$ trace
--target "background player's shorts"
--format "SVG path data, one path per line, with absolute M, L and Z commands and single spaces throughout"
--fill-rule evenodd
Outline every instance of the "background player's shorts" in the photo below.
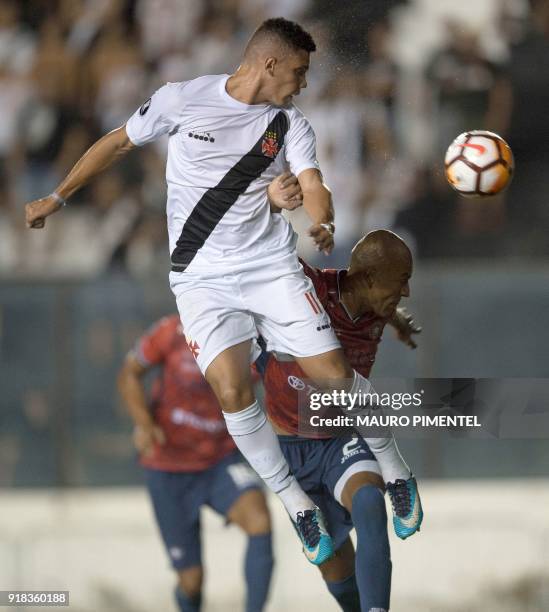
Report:
M 259 479 L 250 467 L 244 463 L 238 451 L 234 451 L 217 464 L 201 472 L 169 472 L 145 468 L 146 482 L 152 501 L 156 519 L 166 548 L 174 568 L 180 570 L 201 564 L 200 511 L 201 506 L 206 504 L 224 517 L 237 500 L 245 491 L 262 488 Z
M 309 439 L 292 436 L 278 436 L 281 448 L 293 473 L 303 489 L 323 512 L 329 533 L 334 541 L 334 546 L 336 550 L 343 544 L 353 527 L 351 516 L 341 503 L 341 495 L 345 484 L 354 473 L 365 471 L 381 474 L 375 457 L 363 439 L 350 436 L 325 439 Z
M 239 271 L 222 274 L 187 272 L 170 275 L 171 287 L 175 295 L 179 312 L 187 341 L 203 374 L 214 358 L 224 350 L 249 339 L 255 339 L 260 335 L 265 339 L 268 350 L 300 357 L 316 355 L 341 347 L 331 327 L 329 318 L 318 300 L 311 280 L 305 275 L 296 255 L 293 253 L 282 261 L 263 260 L 259 262 L 251 262 Z M 254 341 L 250 358 L 251 363 L 260 355 Z

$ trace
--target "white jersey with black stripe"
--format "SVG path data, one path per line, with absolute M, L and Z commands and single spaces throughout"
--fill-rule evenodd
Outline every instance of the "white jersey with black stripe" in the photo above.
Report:
M 282 215 L 271 214 L 266 193 L 267 186 L 274 178 L 288 168 L 296 175 L 308 168 L 318 168 L 314 133 L 308 121 L 293 104 L 283 108 L 267 104 L 247 105 L 231 97 L 226 90 L 227 75 L 212 75 L 178 83 L 169 83 L 159 89 L 126 123 L 128 138 L 136 145 L 143 145 L 165 134 L 169 135 L 166 175 L 168 188 L 167 213 L 170 251 L 175 270 L 199 271 L 213 266 L 233 269 L 253 258 L 276 257 L 289 252 L 295 245 L 295 233 Z

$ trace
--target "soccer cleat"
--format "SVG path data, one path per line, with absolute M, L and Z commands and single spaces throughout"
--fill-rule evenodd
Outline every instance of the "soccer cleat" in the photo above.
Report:
M 324 523 L 324 519 L 319 507 L 302 512 L 298 512 L 296 520 L 294 525 L 302 542 L 304 554 L 311 563 L 315 565 L 319 565 L 330 558 L 334 552 L 332 539 L 328 533 Z
M 423 512 L 415 478 L 412 475 L 408 480 L 398 479 L 393 483 L 388 483 L 387 488 L 391 501 L 393 509 L 393 524 L 396 535 L 401 539 L 405 539 L 412 535 L 419 530 L 423 519 Z

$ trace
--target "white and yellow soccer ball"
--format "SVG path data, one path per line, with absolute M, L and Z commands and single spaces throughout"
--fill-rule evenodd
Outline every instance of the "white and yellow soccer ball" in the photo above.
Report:
M 468 197 L 484 197 L 498 194 L 509 185 L 513 174 L 514 166 L 513 154 L 508 144 L 499 135 L 488 131 L 476 130 L 463 133 L 456 138 L 448 148 L 445 158 L 445 169 L 446 177 L 451 186 L 462 195 Z

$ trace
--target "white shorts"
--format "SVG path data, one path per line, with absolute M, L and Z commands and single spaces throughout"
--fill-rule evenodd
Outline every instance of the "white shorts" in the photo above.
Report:
M 247 340 L 262 336 L 266 342 L 268 350 L 300 357 L 314 356 L 341 347 L 331 327 L 329 318 L 318 300 L 311 280 L 305 275 L 296 255 L 292 254 L 282 262 L 278 260 L 259 263 L 249 262 L 237 272 L 216 273 L 211 271 L 202 273 L 192 272 L 170 273 L 170 284 L 175 297 L 187 342 L 203 374 L 216 356 L 226 349 Z M 260 350 L 254 340 L 250 357 L 251 363 L 258 357 Z

